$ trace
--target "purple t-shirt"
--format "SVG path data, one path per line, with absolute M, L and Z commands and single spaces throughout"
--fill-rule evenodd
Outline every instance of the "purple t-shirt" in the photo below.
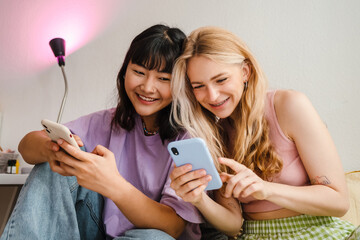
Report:
M 115 109 L 110 109 L 93 113 L 79 118 L 66 124 L 72 132 L 81 138 L 88 152 L 92 151 L 97 145 L 103 145 L 114 153 L 118 169 L 120 173 L 125 179 L 151 199 L 171 207 L 176 211 L 176 213 L 188 222 L 185 230 L 179 239 L 200 239 L 201 235 L 198 223 L 204 222 L 198 211 L 192 204 L 184 202 L 174 191 L 170 186 L 170 180 L 169 175 L 172 169 L 173 163 L 167 149 L 168 140 L 163 146 L 159 134 L 145 137 L 140 117 L 136 116 L 136 123 L 134 129 L 128 131 L 119 127 L 115 129 L 111 126 L 111 123 Z M 105 198 L 105 203 L 103 213 L 103 219 L 106 226 L 106 232 L 108 237 L 115 237 L 123 235 L 126 230 L 135 228 L 135 226 L 125 217 L 112 200 Z M 186 136 L 178 136 L 178 140 Z M 157 218 L 153 221 L 160 221 Z

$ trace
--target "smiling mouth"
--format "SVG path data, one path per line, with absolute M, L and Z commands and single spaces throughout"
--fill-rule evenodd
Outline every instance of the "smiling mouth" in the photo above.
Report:
M 218 107 L 222 105 L 229 100 L 230 97 L 229 97 L 223 101 L 216 104 L 209 104 L 214 107 Z
M 147 97 L 146 97 L 142 95 L 136 93 L 137 96 L 142 100 L 148 102 L 153 102 L 157 100 L 158 99 Z

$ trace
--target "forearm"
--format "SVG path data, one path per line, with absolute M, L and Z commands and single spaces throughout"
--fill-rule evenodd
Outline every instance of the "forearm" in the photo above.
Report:
M 46 149 L 47 144 L 51 141 L 44 131 L 33 131 L 24 136 L 20 142 L 18 146 L 18 150 L 21 154 L 26 163 L 32 164 L 36 164 L 48 161 L 48 156 L 53 153 L 47 148 Z
M 137 228 L 154 229 L 158 229 L 163 231 L 175 238 L 179 237 L 185 228 L 186 222 L 179 216 L 176 213 L 171 207 L 152 200 L 132 185 L 123 179 L 117 182 L 116 187 L 112 187 L 112 192 L 109 197 L 117 206 L 130 222 L 134 224 Z
M 242 227 L 243 220 L 240 207 L 236 200 L 232 198 L 227 199 L 229 200 L 221 201 L 222 205 L 218 203 L 213 200 L 207 195 L 203 192 L 203 197 L 201 201 L 195 205 L 202 214 L 207 221 L 213 226 L 220 231 L 221 231 L 230 236 L 234 236 L 238 234 Z
M 321 185 L 300 186 L 302 187 L 273 183 L 269 183 L 269 188 L 271 189 L 271 193 L 267 199 L 268 200 L 278 205 L 291 210 L 296 211 L 300 213 L 319 216 L 335 216 L 340 217 L 344 215 L 349 208 L 349 204 L 348 199 L 344 193 L 343 194 L 327 186 Z

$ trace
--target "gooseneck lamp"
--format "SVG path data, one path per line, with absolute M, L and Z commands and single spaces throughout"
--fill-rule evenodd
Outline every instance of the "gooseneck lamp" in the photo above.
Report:
M 50 46 L 56 58 L 57 58 L 58 64 L 60 67 L 62 71 L 63 76 L 65 85 L 65 90 L 61 105 L 58 116 L 57 121 L 57 123 L 60 123 L 67 96 L 68 88 L 67 80 L 64 68 L 65 64 L 65 40 L 61 38 L 53 38 L 49 43 Z

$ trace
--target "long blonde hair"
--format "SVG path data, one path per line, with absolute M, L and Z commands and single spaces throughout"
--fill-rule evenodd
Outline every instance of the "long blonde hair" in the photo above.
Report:
M 192 137 L 200 137 L 205 140 L 214 159 L 214 161 L 219 171 L 223 171 L 226 169 L 218 163 L 217 158 L 221 156 L 232 158 L 248 167 L 263 179 L 269 179 L 282 168 L 282 163 L 271 144 L 269 137 L 269 128 L 265 116 L 265 105 L 267 85 L 267 80 L 256 60 L 244 42 L 230 32 L 220 28 L 214 27 L 202 27 L 192 32 L 186 41 L 183 54 L 178 58 L 175 64 L 172 75 L 171 87 L 173 96 L 172 115 L 175 122 L 183 127 L 189 132 Z M 195 56 L 204 56 L 218 63 L 233 64 L 248 64 L 250 68 L 250 75 L 248 81 L 248 87 L 244 89 L 241 99 L 233 114 L 232 124 L 235 128 L 235 134 L 234 149 L 229 149 L 225 146 L 226 142 L 223 131 L 216 116 L 204 108 L 197 102 L 191 85 L 186 73 L 188 60 Z

